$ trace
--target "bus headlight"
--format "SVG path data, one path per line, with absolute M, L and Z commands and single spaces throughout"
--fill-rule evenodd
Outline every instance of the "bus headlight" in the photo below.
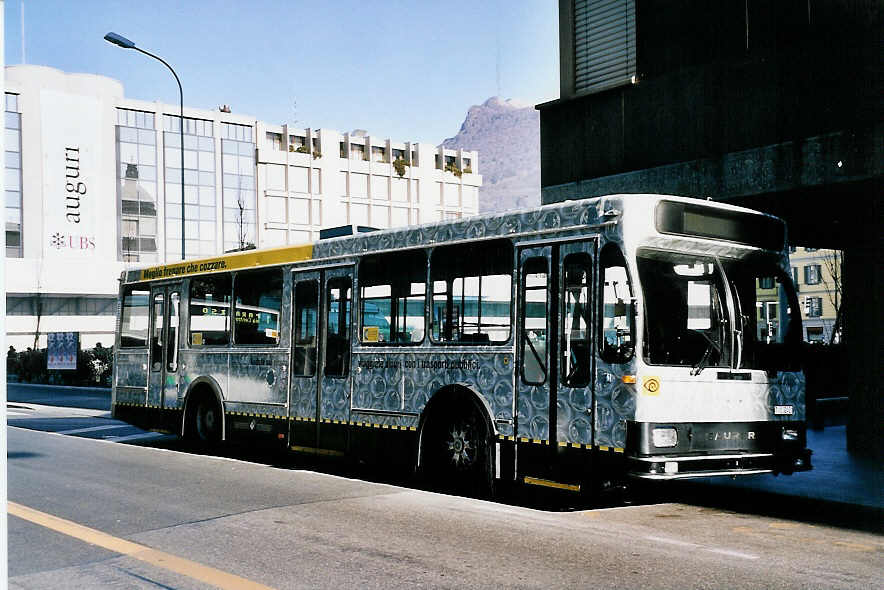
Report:
M 654 446 L 659 448 L 666 447 L 672 447 L 676 446 L 678 439 L 676 428 L 654 428 L 652 435 Z
M 799 440 L 799 432 L 797 429 L 783 428 L 782 431 L 782 440 L 789 441 L 794 441 Z

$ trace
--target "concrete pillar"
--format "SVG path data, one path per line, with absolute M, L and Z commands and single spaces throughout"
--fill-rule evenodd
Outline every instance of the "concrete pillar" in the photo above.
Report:
M 867 457 L 884 458 L 884 398 L 881 387 L 884 352 L 882 333 L 884 326 L 881 297 L 884 292 L 880 272 L 884 258 L 880 228 L 882 209 L 881 201 L 875 194 L 861 202 L 857 201 L 852 206 L 857 208 L 852 217 L 856 225 L 857 237 L 844 253 L 844 302 L 846 317 L 844 340 L 848 362 L 846 367 L 849 401 L 847 432 L 848 450 L 854 454 Z

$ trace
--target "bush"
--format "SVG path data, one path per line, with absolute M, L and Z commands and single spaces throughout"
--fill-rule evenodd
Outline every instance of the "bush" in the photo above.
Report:
M 450 163 L 445 166 L 445 170 L 453 173 L 457 178 L 461 177 L 463 173 L 458 166 L 454 163 Z
M 30 348 L 18 353 L 11 345 L 7 353 L 7 371 L 8 379 L 26 383 L 34 383 L 85 386 L 110 386 L 111 382 L 113 355 L 113 349 L 104 347 L 99 344 L 94 349 L 78 351 L 77 368 L 73 370 L 47 370 L 47 349 L 34 350 Z
M 407 163 L 404 159 L 400 158 L 396 158 L 392 164 L 396 172 L 400 178 L 405 176 L 406 169 Z

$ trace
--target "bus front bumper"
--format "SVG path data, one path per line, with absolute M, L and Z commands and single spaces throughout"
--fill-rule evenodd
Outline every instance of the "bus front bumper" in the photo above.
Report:
M 768 473 L 787 474 L 812 469 L 811 459 L 812 451 L 807 449 L 804 424 L 794 422 L 734 423 L 633 423 L 627 425 L 627 473 L 630 477 L 655 480 L 667 480 L 723 476 L 738 476 Z M 671 445 L 668 449 L 656 443 Z
M 682 456 L 630 457 L 628 475 L 635 478 L 657 480 L 667 480 L 723 476 L 740 476 L 769 473 L 778 474 L 788 474 L 812 469 L 811 458 L 812 451 L 804 449 L 799 453 L 789 457 L 779 456 L 772 453 L 749 453 L 714 455 Z

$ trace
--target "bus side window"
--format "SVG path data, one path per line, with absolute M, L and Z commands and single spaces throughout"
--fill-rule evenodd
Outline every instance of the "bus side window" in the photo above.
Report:
M 359 311 L 360 339 L 363 344 L 420 343 L 424 338 L 425 327 L 424 310 L 426 283 L 427 257 L 423 250 L 364 257 L 359 266 L 360 304 Z
M 561 328 L 562 332 L 560 349 L 562 384 L 569 387 L 584 387 L 589 384 L 591 376 L 591 364 L 590 331 L 591 313 L 589 297 L 592 273 L 592 260 L 587 253 L 566 254 L 562 266 L 563 270 L 562 309 Z
M 430 273 L 433 289 L 433 298 L 431 308 L 431 338 L 435 343 L 488 344 L 504 343 L 510 339 L 511 326 L 513 250 L 511 240 L 503 239 L 436 247 L 431 256 Z
M 180 295 L 177 291 L 169 294 L 169 328 L 167 336 L 167 372 L 177 372 L 178 336 L 179 314 Z
M 283 278 L 281 269 L 269 269 L 271 270 L 245 271 L 236 274 L 234 284 L 235 297 L 234 302 L 234 342 L 238 345 L 279 345 L 279 318 L 281 307 Z
M 154 296 L 153 303 L 153 312 L 152 317 L 153 327 L 151 337 L 151 371 L 161 371 L 163 364 L 163 332 L 164 312 L 165 306 L 163 293 L 158 293 Z
M 600 258 L 601 268 L 601 283 L 600 287 L 601 297 L 601 324 L 600 357 L 608 363 L 624 363 L 631 359 L 634 351 L 635 333 L 634 318 L 635 320 L 633 291 L 624 257 L 619 249 L 614 244 L 609 244 L 603 248 Z
M 536 257 L 525 261 L 522 268 L 522 332 L 521 337 L 522 381 L 530 385 L 541 385 L 546 382 L 547 374 L 548 303 L 548 266 L 546 258 Z
M 351 290 L 351 279 L 347 277 L 337 277 L 327 280 L 327 298 L 328 306 L 327 310 L 326 331 L 327 336 L 324 374 L 328 376 L 341 377 L 346 375 L 349 370 L 350 336 Z
M 314 376 L 317 354 L 317 332 L 318 282 L 314 280 L 298 282 L 295 287 L 295 301 L 293 341 L 293 363 L 292 374 L 298 376 Z
M 143 287 L 136 286 L 125 289 L 121 309 L 120 332 L 120 348 L 128 348 L 145 347 L 147 343 L 148 329 L 149 300 L 150 292 Z
M 230 273 L 191 279 L 190 292 L 190 310 L 189 343 L 195 347 L 213 345 L 225 345 L 229 344 L 230 309 L 232 285 Z

